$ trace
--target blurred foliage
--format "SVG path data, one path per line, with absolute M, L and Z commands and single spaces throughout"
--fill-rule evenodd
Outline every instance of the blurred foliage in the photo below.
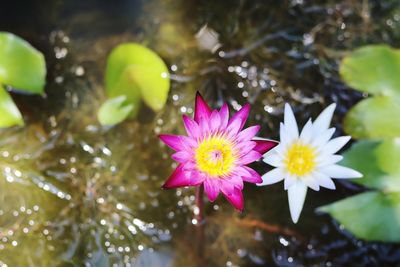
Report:
M 400 224 L 400 165 L 398 164 L 400 155 L 400 139 L 387 139 L 383 141 L 375 141 L 367 140 L 358 142 L 349 149 L 344 155 L 343 165 L 356 169 L 365 175 L 362 179 L 354 179 L 353 181 L 377 191 L 373 192 L 367 192 L 359 194 L 320 208 L 321 211 L 328 212 L 338 220 L 349 230 L 358 237 L 368 240 L 387 241 L 397 242 L 400 241 L 400 235 L 397 230 Z
M 6 85 L 13 87 L 16 90 L 23 92 L 35 94 L 43 94 L 46 74 L 46 66 L 44 58 L 42 54 L 23 39 L 11 33 L 0 32 L 0 111 L 2 115 L 0 118 L 0 127 L 8 127 L 16 125 L 23 125 L 23 119 L 18 109 L 4 87 Z
M 373 45 L 360 48 L 346 56 L 343 60 L 340 69 L 340 73 L 344 81 L 350 86 L 358 90 L 372 95 L 372 97 L 362 101 L 352 108 L 345 118 L 344 124 L 345 130 L 355 138 L 383 138 L 400 136 L 400 124 L 393 122 L 393 114 L 400 114 L 400 76 L 400 50 L 393 49 L 385 45 Z
M 105 79 L 107 96 L 115 100 L 108 101 L 101 107 L 98 115 L 100 123 L 104 125 L 112 125 L 120 122 L 128 116 L 136 117 L 140 107 L 141 100 L 143 100 L 149 107 L 155 111 L 161 110 L 166 103 L 170 86 L 168 69 L 160 57 L 155 53 L 146 47 L 133 43 L 118 45 L 111 53 L 108 58 Z M 122 96 L 126 98 L 119 98 Z
M 400 231 L 398 231 L 400 223 L 400 192 L 393 193 L 373 192 L 366 192 L 336 202 L 332 204 L 319 208 L 319 211 L 328 212 L 345 226 L 345 228 L 360 238 L 368 240 L 398 242 L 400 241 Z
M 129 116 L 129 115 L 132 111 L 134 106 L 133 104 L 123 105 L 123 104 L 126 100 L 126 95 L 122 95 L 117 97 L 111 98 L 107 100 L 103 103 L 98 112 L 98 118 L 99 122 L 103 125 L 112 125 L 117 124 L 121 122 Z
M 356 236 L 368 240 L 400 242 L 400 235 L 398 229 L 400 224 L 400 125 L 395 122 L 397 114 L 400 114 L 400 80 L 398 74 L 400 70 L 400 51 L 384 45 L 375 45 L 360 48 L 349 54 L 343 59 L 340 69 L 340 73 L 345 82 L 355 89 L 373 95 L 359 103 L 349 111 L 345 118 L 345 130 L 354 137 L 367 139 L 356 142 L 345 154 L 342 163 L 363 173 L 364 177 L 353 181 L 375 191 L 362 193 L 320 208 L 321 211 L 328 212 Z
M 0 121 L 0 127 L 8 127 L 16 125 L 22 125 L 24 124 L 21 113 L 20 112 L 10 96 L 3 86 L 0 83 L 0 112 L 1 116 Z
M 351 167 L 363 173 L 363 179 L 354 179 L 353 182 L 363 185 L 369 188 L 380 190 L 385 192 L 394 191 L 400 191 L 400 167 L 398 163 L 400 155 L 400 139 L 388 139 L 383 141 L 366 140 L 360 141 L 354 144 L 351 149 L 347 151 L 343 154 L 344 158 L 342 162 L 343 165 Z

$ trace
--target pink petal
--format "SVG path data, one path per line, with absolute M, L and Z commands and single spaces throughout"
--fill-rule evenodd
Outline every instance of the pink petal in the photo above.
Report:
M 185 128 L 189 136 L 195 138 L 199 137 L 201 132 L 200 133 L 200 128 L 198 124 L 193 120 L 187 116 L 185 115 L 183 115 L 183 120 Z
M 216 179 L 206 179 L 204 182 L 204 190 L 208 198 L 211 202 L 215 201 L 219 194 L 219 189 L 218 184 Z
M 223 129 L 225 129 L 227 127 L 229 119 L 229 109 L 227 104 L 225 103 L 224 103 L 219 112 L 220 116 L 221 123 L 220 127 Z
M 234 191 L 235 188 L 233 184 L 229 182 L 229 180 L 224 178 L 220 178 L 222 179 L 219 179 L 219 187 L 221 191 L 225 194 L 229 194 Z
M 194 120 L 198 123 L 199 123 L 201 119 L 207 119 L 209 118 L 211 114 L 211 110 L 198 91 L 196 94 L 195 107 Z
M 234 173 L 239 176 L 243 177 L 244 176 L 248 176 L 251 174 L 246 170 L 248 169 L 243 168 L 246 166 L 236 166 L 234 170 L 233 169 L 233 173 Z
M 192 155 L 189 152 L 185 151 L 179 151 L 175 153 L 170 157 L 173 159 L 178 162 L 183 163 L 184 163 L 191 160 L 192 159 Z
M 203 134 L 207 134 L 210 133 L 209 120 L 209 118 L 201 118 L 199 122 L 200 130 L 203 136 L 205 135 Z
M 228 139 L 229 138 L 231 138 L 233 139 L 237 134 L 240 130 L 240 122 L 238 121 L 234 121 L 233 123 L 229 124 L 226 130 L 227 134 Z
M 211 114 L 209 121 L 210 130 L 213 132 L 215 132 L 220 128 L 221 122 L 220 115 L 218 111 L 216 110 L 214 110 Z
M 240 141 L 246 141 L 250 140 L 257 134 L 260 129 L 260 126 L 258 125 L 254 125 L 256 126 L 252 126 L 245 129 L 238 134 L 237 140 Z
M 239 153 L 243 155 L 248 153 L 252 150 L 253 150 L 256 145 L 256 142 L 252 141 L 244 141 L 246 142 L 241 142 L 235 146 L 236 150 L 240 152 Z
M 158 136 L 166 145 L 173 149 L 177 151 L 182 150 L 182 144 L 181 142 L 182 136 L 174 135 L 162 134 Z
M 243 181 L 241 177 L 237 175 L 233 175 L 227 179 L 225 180 L 227 181 L 233 185 L 234 187 L 242 190 L 243 188 Z
M 243 181 L 249 182 L 252 183 L 261 183 L 262 181 L 262 179 L 260 175 L 254 170 L 246 166 L 242 166 L 242 168 L 246 169 L 250 174 L 249 176 L 242 176 Z
M 227 199 L 237 210 L 242 211 L 243 211 L 244 205 L 244 201 L 242 191 L 239 189 L 235 188 L 232 192 L 223 192 L 224 195 Z
M 272 140 L 252 140 L 255 141 L 257 143 L 256 148 L 255 146 L 254 150 L 262 154 L 264 154 L 279 144 L 279 142 Z
M 181 187 L 188 186 L 190 185 L 189 179 L 186 175 L 186 172 L 183 171 L 183 164 L 180 164 L 174 171 L 161 188 L 166 189 Z
M 191 174 L 186 176 L 189 177 L 191 187 L 192 186 L 197 186 L 201 184 L 206 180 L 207 176 L 205 174 L 198 171 L 194 169 L 193 169 L 188 172 Z M 186 168 L 185 166 L 184 169 Z M 185 164 L 186 166 L 186 163 Z
M 188 150 L 192 150 L 196 147 L 198 146 L 197 140 L 196 142 L 193 138 L 186 136 L 180 136 L 181 144 L 182 148 Z
M 204 181 L 205 177 L 197 174 L 197 172 L 186 171 L 185 164 L 179 164 L 178 166 L 167 180 L 162 187 L 163 189 L 167 189 L 180 187 L 189 186 L 195 186 L 200 184 Z
M 183 164 L 184 165 L 183 168 L 184 171 L 192 171 L 196 169 L 197 168 L 197 164 L 195 162 L 191 161 L 188 161 Z
M 239 164 L 244 165 L 246 165 L 255 161 L 256 161 L 262 157 L 262 156 L 263 155 L 258 152 L 253 150 L 253 151 L 250 152 L 246 154 L 239 159 Z
M 237 121 L 239 124 L 240 125 L 239 130 L 241 130 L 246 122 L 247 119 L 249 115 L 250 110 L 250 106 L 249 104 L 245 104 L 238 112 L 234 114 L 232 118 L 230 119 L 229 124 L 229 125 L 232 124 Z

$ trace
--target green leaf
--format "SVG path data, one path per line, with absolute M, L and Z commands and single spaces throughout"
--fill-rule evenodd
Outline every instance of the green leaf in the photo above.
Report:
M 10 127 L 12 126 L 19 125 L 23 125 L 24 123 L 21 114 L 8 93 L 0 83 L 0 115 L 1 113 L 0 120 L 0 128 Z
M 400 105 L 398 105 L 400 98 L 400 59 L 400 50 L 391 48 L 385 45 L 372 45 L 360 48 L 351 53 L 343 59 L 340 69 L 340 74 L 345 82 L 356 89 L 365 92 L 373 94 L 373 97 L 362 101 L 352 108 L 345 118 L 344 125 L 345 131 L 357 138 L 391 138 L 400 136 L 400 124 L 394 123 L 393 114 L 400 114 Z
M 398 184 L 400 184 L 400 138 L 394 138 L 392 139 L 387 139 L 382 142 L 376 150 L 377 163 L 384 172 L 394 175 L 398 175 Z
M 340 67 L 340 75 L 347 84 L 358 90 L 376 95 L 382 95 L 389 96 L 400 93 L 400 50 L 390 48 L 389 46 L 383 45 L 373 45 L 369 46 L 365 46 L 354 51 L 344 58 Z
M 120 96 L 118 97 L 112 98 L 103 103 L 98 112 L 98 118 L 99 122 L 103 125 L 113 125 L 117 124 L 121 122 L 125 119 L 127 118 L 134 108 L 134 104 L 130 104 L 124 105 L 124 103 L 126 103 L 127 98 L 124 96 Z
M 19 90 L 37 94 L 42 94 L 44 90 L 46 71 L 45 61 L 43 55 L 37 50 L 24 40 L 10 33 L 0 32 L 0 83 L 9 85 Z
M 399 172 L 400 166 L 395 161 L 399 156 L 397 154 L 395 158 L 391 158 L 392 155 L 388 154 L 385 151 L 395 140 L 377 141 L 365 140 L 367 141 L 359 141 L 343 154 L 344 158 L 340 164 L 357 170 L 363 174 L 363 178 L 351 180 L 354 182 L 366 186 L 366 187 L 378 189 L 384 191 L 400 191 L 400 172 L 394 173 L 386 172 L 386 169 L 382 167 L 381 163 L 383 163 L 386 168 L 389 163 L 389 167 L 396 168 Z
M 127 96 L 127 100 L 136 106 L 136 99 L 139 95 L 149 107 L 156 111 L 162 109 L 166 103 L 170 85 L 168 68 L 160 57 L 155 53 L 146 47 L 133 43 L 128 43 L 117 46 L 111 53 L 108 59 L 105 79 L 107 92 L 110 97 L 114 96 L 123 95 Z
M 367 192 L 347 198 L 331 204 L 318 208 L 319 211 L 326 212 L 330 214 L 343 225 L 348 230 L 358 237 L 367 240 L 379 241 L 396 242 L 400 242 L 400 193 L 394 193 Z
M 374 96 L 376 97 L 369 98 L 362 101 L 352 108 L 347 114 L 344 121 L 344 130 L 355 138 L 391 138 L 400 136 L 400 123 L 397 123 L 396 114 L 400 114 L 400 104 L 399 106 L 400 96 L 394 96 L 390 97 L 384 96 Z
M 107 94 L 111 98 L 115 98 L 120 96 L 124 96 L 124 101 L 131 104 L 133 108 L 130 114 L 131 117 L 135 117 L 137 114 L 141 105 L 141 94 L 139 88 L 135 82 L 135 78 L 131 69 L 137 66 L 132 66 L 126 68 L 123 72 L 118 80 L 113 87 L 114 89 Z

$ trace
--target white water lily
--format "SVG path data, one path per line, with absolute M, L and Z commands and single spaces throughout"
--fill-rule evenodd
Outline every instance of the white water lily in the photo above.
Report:
M 294 223 L 297 223 L 302 210 L 308 187 L 319 192 L 320 187 L 331 189 L 335 189 L 335 185 L 331 178 L 343 179 L 346 178 L 357 178 L 362 177 L 362 174 L 352 169 L 335 164 L 344 158 L 339 155 L 334 155 L 352 138 L 349 136 L 344 136 L 331 139 L 335 129 L 329 127 L 336 105 L 332 104 L 323 111 L 313 123 L 310 119 L 303 128 L 300 134 L 298 128 L 293 112 L 290 106 L 286 103 L 284 115 L 284 123 L 280 123 L 280 144 L 264 155 L 264 161 L 275 168 L 262 176 L 263 182 L 257 185 L 261 186 L 272 184 L 284 180 L 284 187 L 288 192 L 288 198 L 291 217 Z

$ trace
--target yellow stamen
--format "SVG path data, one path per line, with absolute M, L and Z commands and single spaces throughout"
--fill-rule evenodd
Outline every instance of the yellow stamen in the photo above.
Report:
M 218 177 L 223 176 L 228 174 L 232 171 L 235 162 L 237 158 L 236 152 L 232 143 L 228 140 L 222 136 L 211 136 L 201 141 L 195 152 L 195 157 L 197 165 L 200 171 L 204 172 L 208 174 L 213 177 Z
M 308 145 L 302 143 L 299 141 L 291 145 L 287 151 L 285 158 L 285 164 L 287 169 L 290 174 L 300 176 L 306 175 L 310 173 L 315 168 L 316 162 L 315 163 L 316 158 L 315 149 Z

